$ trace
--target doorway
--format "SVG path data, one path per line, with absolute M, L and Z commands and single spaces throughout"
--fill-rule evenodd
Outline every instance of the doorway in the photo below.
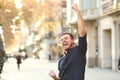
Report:
M 112 66 L 112 55 L 111 42 L 111 38 L 112 40 L 111 35 L 111 29 L 107 29 L 109 30 L 104 30 L 103 35 L 103 57 L 104 67 L 106 68 L 110 68 L 111 70 Z

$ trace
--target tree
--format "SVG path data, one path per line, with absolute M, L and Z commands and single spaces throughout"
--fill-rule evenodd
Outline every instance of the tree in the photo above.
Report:
M 18 0 L 3 0 L 1 1 L 0 2 L 0 21 L 1 21 L 4 32 L 4 36 L 5 40 L 6 48 L 13 47 L 17 44 L 18 43 L 16 43 L 18 39 L 16 39 L 16 37 L 12 32 L 11 25 L 15 25 L 20 32 L 21 26 L 23 27 L 21 24 L 21 20 L 25 22 L 24 24 L 27 26 L 25 26 L 24 27 L 28 26 L 26 27 L 28 27 L 29 31 L 37 31 L 39 35 L 41 35 L 41 31 L 44 27 L 46 34 L 48 34 L 52 32 L 56 29 L 57 26 L 60 26 L 61 12 L 61 0 L 38 0 L 38 3 L 37 0 L 21 0 L 21 2 L 20 2 L 22 6 L 21 8 L 17 8 L 15 2 L 16 1 Z M 23 14 L 20 14 L 21 13 Z
M 14 46 L 14 40 L 15 38 L 12 32 L 11 31 L 11 27 L 9 26 L 13 25 L 13 24 L 12 20 L 16 17 L 14 16 L 17 16 L 18 11 L 15 6 L 13 1 L 7 0 L 2 0 L 1 2 L 0 0 L 1 5 L 2 5 L 0 9 L 0 19 L 2 26 L 4 32 L 3 33 L 6 46 L 7 49 L 8 45 L 10 48 L 10 46 Z

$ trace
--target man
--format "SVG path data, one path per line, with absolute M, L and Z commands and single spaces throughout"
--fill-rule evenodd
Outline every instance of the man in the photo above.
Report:
M 64 54 L 65 54 L 59 61 L 58 65 L 59 73 L 59 77 L 57 77 L 54 71 L 50 71 L 49 74 L 54 80 L 84 80 L 85 69 L 86 61 L 86 53 L 87 49 L 86 34 L 85 25 L 79 10 L 77 4 L 76 4 L 72 6 L 72 8 L 76 13 L 78 18 L 78 22 L 79 36 L 78 45 L 76 46 L 74 46 L 74 38 L 72 34 L 68 33 L 64 33 L 62 34 L 60 39 L 61 41 L 62 46 L 64 50 Z
M 18 54 L 19 55 L 16 55 L 17 64 L 18 68 L 19 71 L 20 69 L 20 65 L 22 62 L 21 58 L 22 60 L 22 56 Z

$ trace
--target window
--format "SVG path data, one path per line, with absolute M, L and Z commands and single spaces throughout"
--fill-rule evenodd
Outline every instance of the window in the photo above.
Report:
M 81 0 L 81 2 L 80 2 L 82 6 L 82 9 L 86 10 L 87 9 L 96 8 L 96 0 Z

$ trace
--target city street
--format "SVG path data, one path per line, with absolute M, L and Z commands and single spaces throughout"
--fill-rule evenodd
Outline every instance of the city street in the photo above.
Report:
M 82 59 L 86 58 L 87 64 L 85 72 L 85 80 L 120 80 L 120 70 L 117 70 L 120 57 L 120 0 L 0 0 L 0 80 L 53 80 L 48 74 L 50 70 L 54 70 L 58 77 L 58 60 L 52 60 L 53 59 L 57 59 L 65 54 L 63 52 L 69 52 L 77 54 L 77 51 L 80 56 L 74 57 L 74 55 L 70 56 L 73 60 L 77 61 L 76 64 L 83 63 Z M 77 71 L 71 70 L 73 74 L 71 77 L 75 78 L 72 76 L 77 76 L 76 73 L 79 72 L 78 75 L 81 75 L 79 71 L 83 72 L 81 69 L 84 64 L 79 66 L 73 64 L 69 64 L 76 67 Z M 18 60 L 18 63 L 21 63 L 19 69 L 16 59 Z M 9 60 L 3 64 L 7 57 Z M 21 57 L 26 59 L 21 62 Z M 65 60 L 67 64 L 67 62 L 69 63 L 69 60 Z M 78 60 L 75 58 L 80 58 L 81 60 Z M 60 68 L 65 72 L 67 71 Z M 71 66 L 67 66 L 68 67 L 72 68 Z M 50 60 L 49 62 L 46 58 Z M 78 45 L 80 46 L 78 49 Z M 67 72 L 70 73 L 70 71 Z
M 56 71 L 56 75 L 58 73 L 57 68 L 57 61 L 52 62 L 46 61 L 41 61 L 37 59 L 29 59 L 22 61 L 22 64 L 20 66 L 20 70 L 17 69 L 16 59 L 15 61 L 15 59 L 11 59 L 7 62 L 6 62 L 3 69 L 4 69 L 2 75 L 1 73 L 1 78 L 0 80 L 52 80 L 52 78 L 48 76 L 48 72 L 52 69 Z M 115 72 L 108 69 L 104 69 L 92 68 L 87 68 L 86 71 L 86 79 L 84 80 L 120 80 L 120 72 Z

